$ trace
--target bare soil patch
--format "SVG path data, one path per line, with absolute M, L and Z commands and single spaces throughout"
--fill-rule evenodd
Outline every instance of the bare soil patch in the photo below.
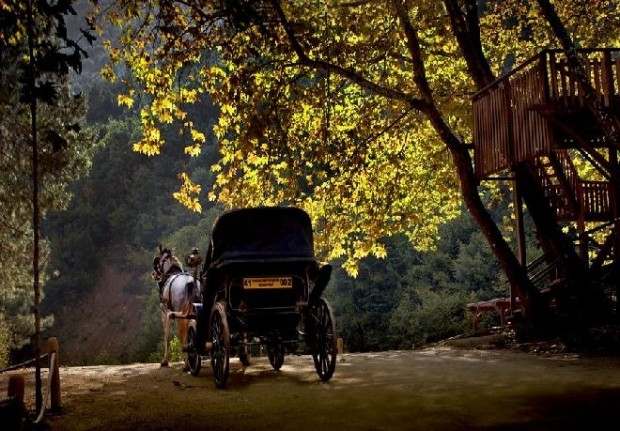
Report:
M 572 354 L 532 354 L 512 350 L 462 349 L 444 346 L 421 350 L 342 355 L 333 378 L 327 384 L 319 381 L 310 356 L 287 356 L 280 372 L 273 371 L 266 357 L 252 358 L 252 366 L 243 367 L 237 359 L 231 359 L 231 381 L 226 390 L 215 389 L 208 361 L 204 361 L 202 373 L 195 377 L 181 371 L 182 363 L 176 363 L 168 368 L 160 368 L 159 364 L 139 364 L 108 366 L 61 367 L 62 411 L 60 415 L 46 417 L 46 424 L 53 430 L 293 430 L 297 431 L 312 430 L 558 430 L 611 429 L 606 424 L 617 423 L 616 410 L 620 403 L 620 356 L 594 357 Z M 34 400 L 33 388 L 34 372 L 29 369 L 0 374 L 0 389 L 4 394 L 10 373 L 22 373 L 27 381 L 26 395 L 31 408 Z

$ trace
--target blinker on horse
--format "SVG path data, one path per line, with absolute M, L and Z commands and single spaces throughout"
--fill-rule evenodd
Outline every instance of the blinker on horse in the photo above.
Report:
M 171 249 L 163 248 L 159 245 L 159 254 L 155 256 L 153 263 L 154 271 L 151 276 L 158 282 L 162 322 L 164 331 L 164 355 L 161 363 L 161 367 L 167 367 L 169 358 L 169 342 L 170 320 L 177 319 L 178 336 L 182 347 L 187 344 L 187 338 L 189 322 L 188 316 L 194 314 L 193 303 L 202 302 L 200 282 L 196 276 L 184 271 L 181 261 L 173 254 Z M 187 353 L 184 353 L 184 371 L 188 371 Z

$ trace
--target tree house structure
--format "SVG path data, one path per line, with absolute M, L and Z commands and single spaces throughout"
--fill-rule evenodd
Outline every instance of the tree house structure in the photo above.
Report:
M 620 172 L 618 158 L 620 147 L 617 131 L 620 127 L 620 49 L 577 50 L 584 74 L 579 74 L 564 53 L 558 50 L 545 50 L 475 94 L 473 104 L 475 169 L 479 180 L 510 179 L 515 189 L 515 202 L 518 233 L 522 232 L 522 204 L 526 206 L 536 226 L 543 256 L 531 265 L 530 277 L 544 292 L 559 288 L 572 278 L 593 280 L 605 277 L 613 284 L 609 297 L 614 301 L 620 294 L 620 274 L 618 270 L 620 251 Z M 519 254 L 522 265 L 527 266 L 523 237 L 520 233 Z M 610 123 L 615 125 L 615 131 L 607 127 Z M 518 292 L 511 292 L 511 296 L 518 296 Z M 579 81 L 580 76 L 588 82 Z

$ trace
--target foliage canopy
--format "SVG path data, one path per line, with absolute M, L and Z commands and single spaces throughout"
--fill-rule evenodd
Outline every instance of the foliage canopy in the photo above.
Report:
M 215 139 L 222 157 L 211 168 L 217 175 L 214 185 L 205 191 L 184 173 L 177 199 L 196 211 L 206 197 L 232 207 L 265 204 L 294 204 L 307 210 L 314 220 L 320 253 L 326 260 L 346 256 L 345 268 L 355 274 L 357 260 L 367 255 L 386 256 L 381 239 L 402 231 L 420 251 L 432 247 L 441 223 L 458 215 L 460 201 L 459 184 L 470 158 L 462 147 L 471 141 L 470 95 L 490 80 L 545 47 L 554 46 L 553 38 L 535 2 L 511 0 L 477 2 L 473 0 L 415 1 L 396 0 L 345 2 L 328 0 L 300 1 L 252 0 L 187 2 L 122 0 L 101 11 L 107 20 L 121 29 L 119 40 L 107 42 L 112 62 L 103 72 L 109 78 L 122 78 L 131 86 L 118 102 L 141 109 L 142 136 L 133 149 L 149 155 L 158 154 L 164 142 L 160 126 L 175 123 L 189 140 L 184 153 L 194 157 L 205 143 Z M 618 44 L 618 1 L 551 2 L 581 46 L 602 46 Z M 219 120 L 211 130 L 199 130 L 187 115 L 187 106 L 199 100 L 207 94 L 220 109 Z M 450 159 L 458 151 L 460 162 Z

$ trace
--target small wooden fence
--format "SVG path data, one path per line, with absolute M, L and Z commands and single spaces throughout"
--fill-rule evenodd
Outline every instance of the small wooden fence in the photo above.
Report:
M 1 429 L 16 430 L 29 429 L 42 421 L 48 401 L 50 400 L 51 410 L 55 412 L 59 411 L 61 407 L 60 382 L 58 352 L 58 342 L 56 338 L 52 337 L 47 342 L 48 353 L 40 356 L 39 361 L 49 359 L 48 385 L 45 394 L 45 398 L 38 413 L 34 418 L 30 417 L 24 405 L 24 379 L 22 375 L 11 375 L 9 381 L 7 398 L 0 400 L 0 425 L 8 427 Z M 30 366 L 36 362 L 36 358 L 1 370 L 0 372 L 6 372 Z

